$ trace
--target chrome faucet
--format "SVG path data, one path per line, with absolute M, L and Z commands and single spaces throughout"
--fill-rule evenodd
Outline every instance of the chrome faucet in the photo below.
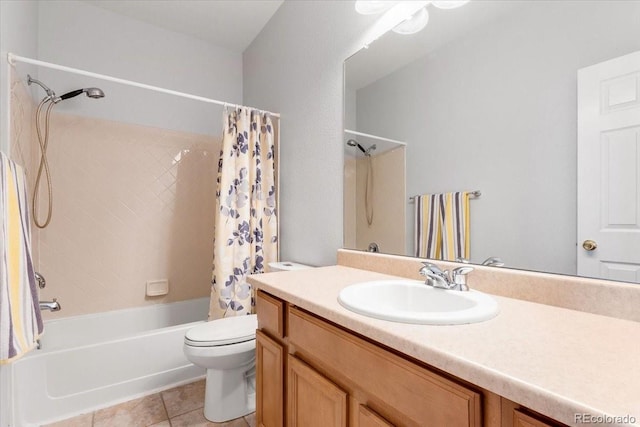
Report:
M 465 266 L 456 268 L 450 271 L 448 270 L 443 271 L 437 266 L 429 262 L 423 262 L 423 267 L 420 269 L 419 274 L 427 278 L 425 284 L 441 289 L 463 291 L 468 291 L 469 287 L 466 283 L 466 276 L 469 272 L 474 271 L 472 267 Z
M 40 301 L 39 303 L 39 307 L 41 311 L 44 310 L 48 310 L 52 312 L 56 312 L 61 310 L 61 305 L 58 303 L 56 298 L 54 298 L 53 301 Z
M 490 266 L 501 267 L 505 265 L 501 258 L 497 257 L 490 257 L 488 258 L 482 262 L 482 265 L 486 266 Z M 457 259 L 456 257 L 456 262 L 464 263 L 465 264 L 469 264 L 470 260 L 467 259 L 462 257 L 458 257 Z
M 498 257 L 490 257 L 483 261 L 482 265 L 486 266 L 490 266 L 501 267 L 505 265 L 505 263 Z

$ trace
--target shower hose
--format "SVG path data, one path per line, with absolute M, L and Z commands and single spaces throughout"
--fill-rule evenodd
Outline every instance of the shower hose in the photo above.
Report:
M 49 134 L 49 122 L 51 110 L 55 104 L 50 96 L 42 100 L 38 106 L 36 113 L 36 130 L 41 153 L 39 165 L 35 183 L 32 201 L 32 208 L 34 223 L 39 228 L 44 228 L 50 223 L 52 214 L 52 187 L 49 166 L 46 152 L 48 144 Z M 39 199 L 39 190 L 42 178 L 43 169 L 44 170 L 47 187 L 48 198 L 47 213 L 44 223 L 40 220 L 37 208 Z M 44 131 L 43 133 L 41 121 L 42 109 L 48 102 L 44 115 Z
M 369 154 L 367 154 L 367 167 L 365 187 L 365 212 L 368 226 L 372 226 L 374 213 L 372 203 L 373 195 L 373 187 L 374 183 L 373 176 L 373 169 L 372 156 Z

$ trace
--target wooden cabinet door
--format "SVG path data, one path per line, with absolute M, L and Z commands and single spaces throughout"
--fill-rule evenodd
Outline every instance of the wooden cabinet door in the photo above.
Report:
M 284 424 L 284 405 L 283 401 L 284 393 L 284 356 L 285 352 L 283 346 L 278 343 L 267 336 L 259 329 L 256 333 L 256 421 L 258 426 L 263 427 L 282 427 Z
M 357 417 L 357 427 L 393 427 L 393 425 L 376 413 L 374 412 L 366 406 L 362 405 L 359 405 Z
M 289 354 L 288 359 L 288 378 L 287 413 L 288 427 L 347 427 L 347 394 L 333 383 L 326 378 L 298 359 Z
M 513 410 L 513 427 L 554 427 L 554 425 L 541 421 L 526 414 L 517 410 Z
M 296 352 L 326 374 L 347 387 L 351 385 L 366 397 L 360 400 L 363 404 L 369 399 L 384 403 L 391 411 L 384 416 L 391 422 L 403 425 L 462 427 L 482 427 L 481 398 L 480 393 L 429 370 L 324 321 L 299 309 L 290 308 L 288 318 L 288 331 L 289 345 L 294 347 Z

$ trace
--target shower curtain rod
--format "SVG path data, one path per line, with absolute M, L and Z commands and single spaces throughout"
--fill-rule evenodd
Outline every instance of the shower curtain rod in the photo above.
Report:
M 17 62 L 21 62 L 76 74 L 100 79 L 159 92 L 186 98 L 219 105 L 224 106 L 254 109 L 255 108 L 238 104 L 221 101 L 168 89 L 128 80 L 69 67 L 47 62 L 29 58 L 16 55 L 12 53 L 7 53 L 7 60 L 12 66 Z M 257 109 L 269 114 L 274 117 L 280 118 L 280 114 Z

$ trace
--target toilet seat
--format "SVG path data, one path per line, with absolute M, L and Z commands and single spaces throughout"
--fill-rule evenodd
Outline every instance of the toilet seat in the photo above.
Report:
M 186 332 L 184 341 L 186 345 L 194 347 L 214 347 L 240 343 L 255 340 L 255 336 L 257 327 L 257 315 L 250 315 L 231 317 L 211 321 L 190 329 Z

